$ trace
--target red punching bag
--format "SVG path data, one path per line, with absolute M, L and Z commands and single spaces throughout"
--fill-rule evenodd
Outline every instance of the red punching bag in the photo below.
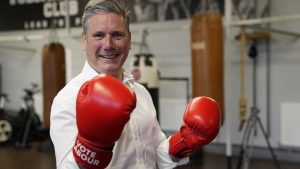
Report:
M 192 79 L 192 97 L 203 96 L 207 96 L 212 98 L 216 100 L 219 104 L 222 112 L 224 112 L 224 104 L 223 73 L 223 33 L 222 18 L 219 12 L 205 12 L 194 15 L 192 19 L 191 32 L 191 45 Z M 222 123 L 224 119 L 224 113 L 222 115 Z
M 50 116 L 51 106 L 54 98 L 59 91 L 65 86 L 66 82 L 65 58 L 65 52 L 64 47 L 62 44 L 55 42 L 51 42 L 48 44 L 44 45 L 43 49 L 42 50 L 42 60 L 43 92 L 43 101 L 44 121 L 45 127 L 49 128 L 50 126 Z

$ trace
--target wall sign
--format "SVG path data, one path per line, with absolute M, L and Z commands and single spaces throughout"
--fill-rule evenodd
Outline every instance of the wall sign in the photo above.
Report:
M 56 23 L 56 28 L 64 28 L 66 24 L 65 19 L 65 15 L 67 11 L 67 3 L 63 0 L 5 0 L 1 1 L 0 12 L 0 31 L 17 30 L 29 30 L 46 29 L 50 28 L 53 24 L 51 23 Z M 70 19 L 70 27 L 77 27 L 81 26 L 81 18 L 83 9 L 87 1 L 85 0 L 68 0 L 69 13 Z
M 81 27 L 81 17 L 85 6 L 88 0 L 68 0 L 68 3 L 64 0 L 2 0 L 0 7 L 0 31 L 19 30 L 29 30 L 46 29 L 51 28 L 52 23 L 55 22 L 57 28 L 64 28 L 66 24 L 65 17 L 67 6 L 69 7 L 70 21 L 70 27 Z M 188 19 L 202 8 L 201 5 L 205 0 L 124 0 L 127 4 L 131 11 L 131 22 L 147 22 L 171 20 Z M 220 11 L 223 12 L 224 8 L 224 0 L 215 0 L 219 7 Z

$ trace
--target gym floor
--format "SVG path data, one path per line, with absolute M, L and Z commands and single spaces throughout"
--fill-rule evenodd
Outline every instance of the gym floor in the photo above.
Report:
M 4 146 L 0 146 L 0 169 L 55 169 L 55 160 L 54 153 L 51 148 L 45 148 L 47 144 L 36 143 L 32 143 L 30 148 L 20 149 L 8 145 Z M 178 169 L 227 169 L 227 164 L 226 157 L 222 155 L 204 154 L 204 163 L 202 164 L 187 165 L 175 168 Z M 271 160 L 253 159 L 252 157 L 249 169 L 276 169 L 276 168 Z M 296 163 L 280 162 L 281 166 L 281 169 L 300 169 L 300 163 Z M 233 166 L 232 168 L 236 168 L 236 158 L 233 158 L 232 162 Z

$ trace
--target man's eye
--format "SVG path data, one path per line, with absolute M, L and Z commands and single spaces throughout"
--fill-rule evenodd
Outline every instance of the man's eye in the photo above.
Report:
M 98 33 L 93 36 L 97 39 L 103 39 L 105 35 L 102 33 Z
M 122 33 L 113 33 L 113 35 L 112 35 L 114 39 L 120 40 L 121 39 L 126 35 Z

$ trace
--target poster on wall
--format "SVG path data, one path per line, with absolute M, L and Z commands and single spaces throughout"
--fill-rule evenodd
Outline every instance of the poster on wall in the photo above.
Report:
M 88 0 L 2 0 L 0 7 L 0 31 L 23 30 L 31 30 L 48 29 L 54 26 L 57 28 L 66 28 L 66 13 L 69 12 L 69 27 L 81 27 L 81 17 L 85 6 Z M 196 13 L 209 7 L 213 1 L 217 7 L 222 13 L 224 9 L 224 0 L 210 0 L 212 1 L 204 0 L 124 0 L 127 4 L 131 11 L 131 22 L 145 22 L 162 21 L 173 20 L 188 19 Z
M 192 17 L 195 13 L 208 10 L 213 8 L 219 11 L 223 14 L 224 8 L 224 0 L 125 0 L 128 4 L 130 8 L 131 12 L 131 22 L 139 22 L 160 21 L 177 20 L 184 19 L 188 19 Z

